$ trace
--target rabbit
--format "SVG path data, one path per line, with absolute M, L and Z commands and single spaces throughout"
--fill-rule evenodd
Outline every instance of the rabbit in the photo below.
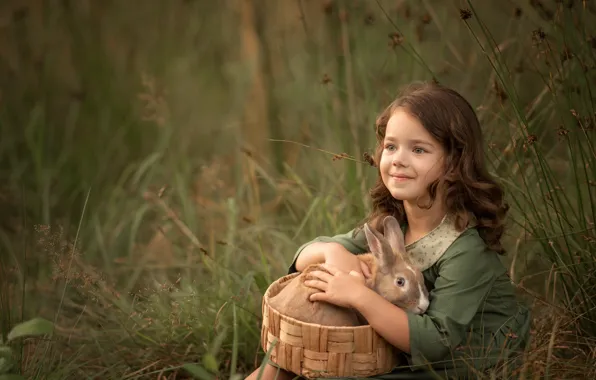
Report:
M 417 314 L 423 314 L 429 306 L 428 292 L 421 272 L 409 262 L 406 254 L 403 234 L 397 221 L 393 216 L 388 216 L 383 219 L 385 237 L 367 224 L 363 225 L 370 252 L 358 255 L 357 258 L 365 262 L 371 270 L 371 277 L 366 279 L 366 285 L 397 306 Z M 303 322 L 331 326 L 356 326 L 368 324 L 356 310 L 341 307 L 325 302 L 313 302 L 308 299 L 316 290 L 303 284 L 308 277 L 308 273 L 314 270 L 326 270 L 319 264 L 311 264 L 299 275 L 294 278 L 276 295 L 269 299 L 270 306 L 282 314 Z

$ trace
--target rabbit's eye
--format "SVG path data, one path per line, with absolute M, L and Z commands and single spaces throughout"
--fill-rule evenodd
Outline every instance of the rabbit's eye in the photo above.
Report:
M 403 277 L 400 277 L 396 279 L 396 283 L 399 287 L 403 287 L 404 286 L 406 281 Z

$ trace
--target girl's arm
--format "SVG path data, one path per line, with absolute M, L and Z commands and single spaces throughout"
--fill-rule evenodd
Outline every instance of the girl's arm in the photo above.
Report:
M 324 262 L 330 264 L 347 272 L 354 270 L 368 278 L 371 274 L 370 269 L 361 261 L 341 244 L 334 242 L 315 242 L 305 247 L 298 256 L 295 262 L 295 266 L 297 271 L 301 272 L 311 264 L 320 263 Z
M 340 245 L 336 243 L 314 242 L 305 247 L 298 255 L 295 261 L 295 267 L 298 272 L 302 272 L 305 268 L 312 264 L 325 262 L 325 251 L 335 248 L 334 245 Z
M 392 304 L 377 293 L 366 287 L 360 287 L 361 294 L 357 294 L 354 308 L 358 310 L 376 332 L 391 344 L 400 350 L 406 353 L 410 354 L 410 342 L 409 325 L 407 313 L 398 307 Z
M 300 246 L 295 254 L 291 264 L 288 270 L 288 273 L 300 272 L 309 265 L 315 263 L 321 263 L 325 261 L 325 252 L 332 251 L 344 251 L 343 253 L 357 254 L 364 253 L 368 250 L 365 237 L 362 230 L 355 236 L 353 236 L 353 230 L 333 236 L 320 236 Z M 327 243 L 332 243 L 329 245 L 324 245 Z

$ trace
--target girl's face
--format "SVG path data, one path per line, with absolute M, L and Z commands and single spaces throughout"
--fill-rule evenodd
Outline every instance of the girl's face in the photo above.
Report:
M 403 110 L 398 108 L 388 120 L 379 167 L 382 180 L 394 198 L 415 204 L 426 201 L 428 194 L 427 189 L 429 184 L 439 178 L 443 173 L 445 152 L 441 144 L 432 137 L 418 120 Z

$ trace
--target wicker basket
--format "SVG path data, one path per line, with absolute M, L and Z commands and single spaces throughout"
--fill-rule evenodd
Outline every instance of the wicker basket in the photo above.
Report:
M 266 353 L 270 349 L 272 344 L 276 342 L 270 354 L 270 360 L 282 368 L 301 376 L 309 378 L 320 377 L 367 377 L 389 372 L 398 364 L 397 351 L 368 325 L 351 327 L 335 327 L 309 323 L 305 323 L 283 315 L 269 305 L 269 298 L 277 294 L 289 281 L 299 274 L 295 273 L 280 278 L 271 284 L 263 296 L 262 307 L 263 319 L 261 333 L 261 344 Z

